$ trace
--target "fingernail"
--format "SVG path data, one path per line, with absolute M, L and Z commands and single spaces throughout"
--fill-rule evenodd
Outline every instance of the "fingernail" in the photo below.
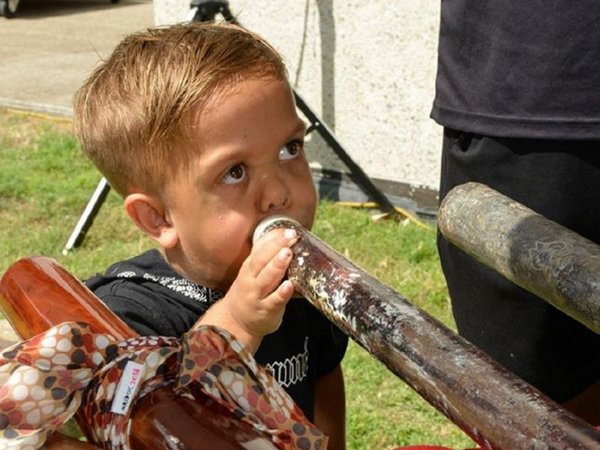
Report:
M 291 251 L 289 248 L 283 248 L 279 251 L 278 256 L 278 257 L 281 261 L 285 261 L 290 257 L 292 252 Z
M 292 229 L 285 229 L 284 232 L 284 237 L 288 239 L 292 239 L 298 236 L 296 230 Z
M 290 280 L 286 280 L 282 283 L 281 287 L 282 285 L 284 292 L 286 295 L 290 295 L 293 294 L 294 288 L 294 287 L 291 281 Z

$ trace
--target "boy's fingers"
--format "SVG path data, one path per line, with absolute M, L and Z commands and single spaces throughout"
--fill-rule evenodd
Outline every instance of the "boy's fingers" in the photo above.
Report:
M 290 280 L 285 280 L 281 285 L 279 289 L 283 295 L 285 295 L 286 299 L 288 300 L 291 298 L 295 291 L 293 284 Z
M 293 284 L 289 280 L 285 280 L 275 291 L 262 301 L 268 309 L 276 309 L 284 307 L 287 303 L 292 297 L 294 292 Z
M 276 256 L 282 247 L 288 248 L 294 244 L 297 240 L 297 234 L 295 230 L 291 229 L 276 229 L 269 232 L 257 241 L 249 257 L 248 264 L 249 268 L 254 275 L 258 276 L 264 269 Z
M 287 247 L 282 247 L 257 275 L 256 278 L 257 285 L 263 289 L 263 292 L 271 292 L 280 283 L 286 272 L 293 255 L 292 250 Z

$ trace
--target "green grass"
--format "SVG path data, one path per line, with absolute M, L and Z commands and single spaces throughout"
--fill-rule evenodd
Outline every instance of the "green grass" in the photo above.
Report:
M 81 155 L 68 123 L 45 117 L 40 117 L 0 109 L 0 254 L 0 274 L 21 257 L 40 254 L 52 257 L 78 277 L 84 278 L 120 259 L 137 254 L 154 244 L 140 234 L 125 216 L 118 197 L 112 192 L 101 209 L 82 247 L 64 256 L 62 250 L 86 203 L 100 178 L 99 174 Z M 373 211 L 352 209 L 323 201 L 319 206 L 314 232 L 330 245 L 417 305 L 449 326 L 454 326 L 449 311 L 448 296 L 437 256 L 434 233 L 412 223 L 385 221 L 372 222 L 371 215 Z M 472 441 L 358 345 L 351 343 L 343 364 L 346 380 L 348 407 L 348 450 L 389 449 L 402 445 L 425 443 L 458 448 L 473 446 Z

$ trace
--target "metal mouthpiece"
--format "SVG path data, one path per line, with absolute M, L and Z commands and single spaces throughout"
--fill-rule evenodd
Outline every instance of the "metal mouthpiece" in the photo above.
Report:
M 270 216 L 262 220 L 257 226 L 253 234 L 252 242 L 255 243 L 258 239 L 269 231 L 275 228 L 302 228 L 301 224 L 295 220 L 289 217 L 282 215 L 273 215 L 275 216 Z

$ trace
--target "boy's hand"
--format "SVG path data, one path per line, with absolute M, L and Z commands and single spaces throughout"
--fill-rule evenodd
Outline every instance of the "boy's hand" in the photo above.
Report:
M 297 233 L 291 229 L 275 229 L 262 236 L 255 244 L 250 254 L 243 263 L 237 276 L 225 297 L 210 308 L 197 323 L 219 326 L 229 331 L 254 354 L 264 335 L 274 332 L 281 323 L 286 304 L 294 293 L 293 284 L 288 280 L 282 281 L 292 257 L 291 247 L 297 240 Z

